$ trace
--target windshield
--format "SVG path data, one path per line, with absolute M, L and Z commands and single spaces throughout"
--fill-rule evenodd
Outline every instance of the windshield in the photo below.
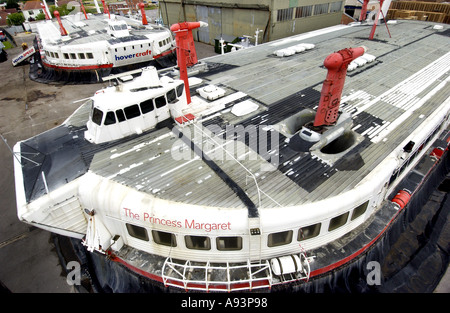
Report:
M 93 108 L 92 116 L 92 120 L 95 124 L 100 125 L 101 125 L 102 120 L 103 116 L 103 112 L 100 110 L 96 108 Z

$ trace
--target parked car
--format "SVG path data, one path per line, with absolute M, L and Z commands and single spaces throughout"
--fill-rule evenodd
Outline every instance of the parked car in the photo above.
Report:
M 1 29 L 0 32 L 0 41 L 2 42 L 7 40 L 7 38 L 5 34 Z

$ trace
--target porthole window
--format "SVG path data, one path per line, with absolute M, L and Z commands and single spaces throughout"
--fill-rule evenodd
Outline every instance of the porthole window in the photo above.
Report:
M 216 240 L 216 245 L 218 250 L 221 251 L 241 250 L 242 248 L 242 238 L 240 237 L 217 237 Z
M 284 245 L 291 243 L 292 239 L 293 231 L 289 230 L 290 231 L 286 231 L 269 234 L 268 239 L 268 246 L 270 247 L 274 247 Z
M 103 112 L 100 110 L 96 108 L 93 109 L 92 118 L 92 122 L 93 122 L 98 125 L 101 125 L 102 120 L 103 116 Z
M 128 232 L 130 236 L 146 241 L 150 240 L 149 239 L 148 234 L 146 229 L 142 227 L 126 223 L 126 227 Z
M 309 239 L 315 237 L 319 234 L 321 224 L 319 223 L 316 224 L 300 228 L 298 232 L 297 240 L 300 241 Z
M 348 218 L 349 212 L 344 213 L 330 220 L 328 231 L 332 231 L 346 224 Z
M 370 201 L 366 201 L 366 202 L 362 204 L 354 209 L 351 218 L 351 220 L 353 220 L 359 217 L 365 213 L 367 209 L 369 202 Z
M 171 247 L 175 247 L 177 246 L 176 242 L 176 238 L 174 234 L 160 231 L 152 230 L 152 235 L 154 242 L 158 244 L 167 246 Z
M 185 236 L 185 242 L 187 249 L 204 250 L 210 250 L 211 248 L 210 238 L 205 236 Z

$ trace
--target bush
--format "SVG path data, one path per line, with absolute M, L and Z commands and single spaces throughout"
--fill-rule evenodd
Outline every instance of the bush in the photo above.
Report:
M 45 13 L 40 13 L 38 14 L 37 14 L 35 18 L 37 21 L 40 20 L 45 20 L 46 16 L 45 18 Z
M 22 24 L 25 20 L 24 15 L 20 12 L 16 13 L 13 13 L 8 15 L 7 18 L 7 22 L 9 26 L 13 26 L 11 25 L 17 26 L 21 26 Z
M 69 14 L 69 13 L 76 8 L 73 7 L 70 11 L 67 7 L 67 4 L 65 4 L 63 5 L 58 7 L 54 6 L 50 6 L 49 10 L 50 10 L 52 17 L 54 17 L 54 13 L 53 13 L 56 9 L 60 14 L 60 16 L 64 16 Z

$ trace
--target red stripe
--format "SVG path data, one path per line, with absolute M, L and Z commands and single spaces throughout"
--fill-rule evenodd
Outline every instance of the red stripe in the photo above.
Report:
M 112 257 L 111 260 L 112 260 L 119 263 L 124 265 L 130 269 L 141 275 L 149 278 L 156 281 L 163 283 L 163 281 L 162 277 L 150 273 L 142 270 L 126 262 L 120 258 L 116 256 L 114 257 Z
M 315 270 L 310 273 L 310 277 L 312 277 L 323 274 L 339 267 L 360 255 L 375 243 L 386 231 L 404 208 L 400 208 L 394 216 L 378 235 L 366 245 L 357 251 L 345 258 L 339 261 L 319 269 Z M 112 260 L 120 263 L 124 265 L 139 274 L 159 282 L 164 283 L 162 277 L 149 273 L 133 266 L 129 264 L 123 260 L 117 257 L 113 257 Z M 250 283 L 241 283 L 237 282 L 235 283 L 231 283 L 231 289 L 235 288 L 250 287 Z M 214 285 L 208 286 L 210 290 L 227 290 L 227 283 L 222 285 L 226 287 L 221 289 L 220 285 Z M 429 170 L 425 177 L 428 177 L 430 173 L 434 168 L 439 161 L 438 159 Z M 169 279 L 172 283 L 184 288 L 184 286 L 181 282 L 173 281 Z M 264 284 L 263 282 L 253 282 L 254 287 Z M 198 284 L 188 283 L 187 288 L 197 286 Z M 423 180 L 415 190 L 419 189 L 422 184 L 424 180 Z M 204 285 L 198 285 L 200 286 L 204 289 Z M 413 194 L 416 192 L 414 190 Z M 448 150 L 448 146 L 446 150 Z
M 334 269 L 348 262 L 352 259 L 358 256 L 365 251 L 372 245 L 381 237 L 403 209 L 404 208 L 400 208 L 393 218 L 389 222 L 383 229 L 375 238 L 362 248 L 349 256 L 335 263 L 319 269 L 315 270 L 310 273 L 310 277 L 316 276 L 325 273 Z M 439 161 L 438 159 L 428 171 L 425 177 L 412 194 L 414 194 L 422 185 L 425 180 L 431 172 L 435 167 Z M 448 150 L 448 146 L 446 150 Z
M 173 52 L 175 49 L 171 50 L 170 50 L 162 53 L 158 55 L 156 55 L 152 58 L 156 59 L 167 55 L 173 53 Z
M 71 70 L 91 70 L 105 68 L 109 68 L 113 67 L 113 64 L 112 63 L 108 64 L 96 65 L 72 67 L 70 66 L 65 66 L 53 65 L 46 63 L 42 60 L 42 63 L 47 67 L 58 69 Z
M 395 219 L 402 209 L 399 209 L 395 216 L 391 220 L 385 227 L 375 238 L 362 248 L 349 256 L 335 263 L 319 269 L 315 270 L 310 273 L 310 277 L 312 277 L 325 273 L 334 269 L 348 262 L 362 253 L 366 250 L 372 245 L 380 238 Z
M 91 70 L 105 68 L 112 68 L 113 64 L 112 63 L 99 65 L 81 66 L 64 66 L 48 64 L 42 58 L 42 63 L 47 67 L 58 69 L 71 70 Z M 174 50 L 169 50 L 153 57 L 155 59 L 171 54 Z

